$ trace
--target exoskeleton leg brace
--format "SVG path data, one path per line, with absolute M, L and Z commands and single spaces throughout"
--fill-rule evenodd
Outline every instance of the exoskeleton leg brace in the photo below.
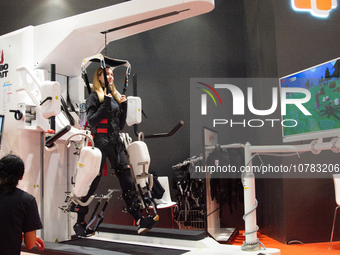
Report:
M 69 137 L 65 142 L 68 148 L 70 145 L 70 139 L 75 136 L 80 135 L 84 136 L 88 139 L 83 139 L 82 142 L 78 143 L 79 157 L 75 175 L 73 180 L 76 181 L 72 183 L 73 187 L 72 192 L 66 192 L 66 206 L 58 207 L 67 213 L 72 212 L 79 210 L 84 210 L 83 213 L 86 214 L 88 210 L 87 206 L 96 198 L 99 200 L 90 220 L 89 226 L 94 222 L 95 218 L 95 214 L 102 200 L 107 200 L 100 215 L 98 215 L 98 220 L 95 228 L 102 222 L 102 216 L 107 204 L 109 200 L 112 196 L 112 193 L 119 190 L 109 189 L 107 195 L 91 195 L 87 200 L 83 202 L 80 198 L 86 196 L 93 181 L 98 175 L 100 167 L 102 155 L 99 149 L 94 147 L 94 143 L 92 138 L 90 135 L 82 133 L 78 133 Z M 91 142 L 92 146 L 83 146 L 89 141 Z M 78 210 L 75 208 L 79 206 Z
M 152 174 L 148 173 L 150 162 L 150 157 L 149 152 L 147 146 L 144 141 L 138 140 L 140 141 L 135 141 L 131 143 L 131 138 L 126 134 L 120 134 L 125 144 L 127 154 L 131 170 L 132 175 L 136 186 L 136 190 L 139 198 L 142 202 L 142 208 L 145 208 L 147 213 L 150 214 L 148 210 L 149 207 L 152 206 L 155 214 L 157 214 L 156 204 L 153 199 L 151 194 L 151 190 L 153 185 L 153 178 Z M 139 139 L 142 137 L 140 135 Z

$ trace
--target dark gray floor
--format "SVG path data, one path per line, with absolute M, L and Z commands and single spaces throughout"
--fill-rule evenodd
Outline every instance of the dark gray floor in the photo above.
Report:
M 187 252 L 187 250 L 171 249 L 161 248 L 157 247 L 128 244 L 97 240 L 84 238 L 79 239 L 71 240 L 60 243 L 50 243 L 46 242 L 44 251 L 39 251 L 35 248 L 29 250 L 23 246 L 22 251 L 27 252 L 31 252 L 35 254 L 58 255 L 129 255 L 179 255 Z
M 188 252 L 188 250 L 163 248 L 150 246 L 138 245 L 115 242 L 105 241 L 88 238 L 78 238 L 57 243 L 51 243 L 45 242 L 45 250 L 40 252 L 35 248 L 28 250 L 23 246 L 22 251 L 36 253 L 34 254 L 63 255 L 119 255 L 124 255 L 128 254 L 135 255 L 179 255 Z M 171 239 L 185 240 L 190 240 L 190 241 L 203 239 L 206 235 L 205 231 L 197 231 L 173 229 L 158 228 L 154 228 L 144 235 L 146 236 Z M 104 232 L 120 234 L 136 235 L 136 228 L 132 226 L 127 226 L 108 224 L 103 224 L 98 228 L 99 232 Z
M 123 243 L 111 242 L 89 239 L 83 238 L 75 240 L 71 240 L 63 243 L 74 245 L 81 247 L 88 247 L 95 248 L 101 251 L 107 251 L 116 252 L 113 254 L 125 254 L 148 255 L 179 255 L 189 251 L 187 250 L 173 249 L 163 248 L 157 247 L 136 245 Z

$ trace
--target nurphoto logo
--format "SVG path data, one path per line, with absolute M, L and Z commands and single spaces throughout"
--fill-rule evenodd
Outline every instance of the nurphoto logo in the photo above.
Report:
M 311 97 L 311 93 L 308 89 L 300 88 L 295 88 L 287 87 L 285 88 L 281 88 L 281 115 L 286 115 L 286 105 L 290 104 L 294 104 L 305 115 L 312 115 L 302 104 L 309 101 Z M 219 95 L 215 89 L 226 89 L 230 91 L 232 96 L 233 106 L 233 115 L 244 115 L 245 111 L 245 98 L 243 93 L 241 89 L 235 85 L 229 84 L 215 84 L 214 88 L 211 86 L 204 83 L 200 83 L 210 88 L 217 96 L 222 106 L 222 102 Z M 255 109 L 253 105 L 253 88 L 248 86 L 247 91 L 247 104 L 249 111 L 255 115 L 262 116 L 269 115 L 273 113 L 277 109 L 278 101 L 277 93 L 278 89 L 274 87 L 272 89 L 272 105 L 270 109 L 262 110 Z M 202 94 L 201 99 L 201 115 L 207 115 L 207 98 L 206 94 Z M 297 99 L 289 98 L 285 95 L 293 93 L 302 93 L 306 97 Z M 216 106 L 216 100 L 210 92 L 205 89 L 199 88 L 206 92 L 213 100 Z

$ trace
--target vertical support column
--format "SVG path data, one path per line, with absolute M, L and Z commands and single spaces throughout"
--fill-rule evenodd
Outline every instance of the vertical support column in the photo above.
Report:
M 137 74 L 133 74 L 133 96 L 137 96 Z M 134 128 L 134 132 L 137 137 L 138 137 L 138 124 L 134 124 L 133 126 Z
M 245 153 L 245 170 L 246 170 L 243 174 L 244 200 L 244 208 L 245 212 L 244 216 L 245 224 L 245 234 L 246 240 L 243 246 L 242 245 L 242 250 L 260 250 L 259 243 L 257 236 L 257 230 L 258 228 L 256 222 L 256 212 L 257 202 L 255 196 L 255 177 L 252 168 L 251 158 L 252 156 L 251 147 L 250 143 L 247 142 L 244 149 Z
M 56 66 L 55 64 L 51 64 L 51 75 L 50 80 L 52 81 L 56 81 Z M 52 130 L 56 131 L 56 129 L 55 116 L 51 116 L 53 117 L 50 117 L 50 126 Z
M 41 132 L 41 171 L 40 190 L 41 190 L 40 193 L 41 199 L 40 203 L 41 213 L 40 211 L 41 222 L 44 224 L 45 215 L 44 214 L 45 209 L 44 208 L 44 169 L 44 157 L 45 141 L 45 137 L 44 132 Z M 44 236 L 45 229 L 43 228 L 41 231 L 40 237 L 43 239 L 45 238 L 45 234 Z

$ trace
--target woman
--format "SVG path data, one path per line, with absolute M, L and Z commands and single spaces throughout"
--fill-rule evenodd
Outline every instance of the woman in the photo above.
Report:
M 93 181 L 87 195 L 81 201 L 87 201 L 90 196 L 93 195 L 99 184 L 106 158 L 110 160 L 112 168 L 115 168 L 115 173 L 118 178 L 123 193 L 122 196 L 127 206 L 127 211 L 132 215 L 136 222 L 138 235 L 146 232 L 158 223 L 159 216 L 142 218 L 141 214 L 134 183 L 133 183 L 129 166 L 123 150 L 123 144 L 119 136 L 119 131 L 125 126 L 127 107 L 127 100 L 125 95 L 120 95 L 115 88 L 113 81 L 114 81 L 113 72 L 111 68 L 105 68 L 106 72 L 108 84 L 108 90 L 105 86 L 104 71 L 100 66 L 95 72 L 93 80 L 93 90 L 86 102 L 87 121 L 91 128 L 91 132 L 94 137 L 94 145 L 102 152 L 102 158 L 99 175 Z M 86 236 L 92 234 L 90 230 L 86 230 L 85 216 L 88 211 L 88 207 L 79 207 L 77 210 L 78 215 L 77 222 L 73 228 L 78 236 Z
M 43 250 L 45 246 L 43 240 L 38 236 L 36 236 L 36 229 L 42 229 L 42 225 L 38 211 L 36 200 L 32 195 L 16 187 L 19 180 L 22 180 L 24 172 L 24 163 L 19 157 L 10 154 L 4 157 L 0 161 L 0 219 L 2 219 L 2 231 L 0 231 L 0 253 L 8 255 L 20 255 L 21 251 L 21 245 L 23 239 L 27 248 L 31 249 L 36 245 L 39 250 Z

